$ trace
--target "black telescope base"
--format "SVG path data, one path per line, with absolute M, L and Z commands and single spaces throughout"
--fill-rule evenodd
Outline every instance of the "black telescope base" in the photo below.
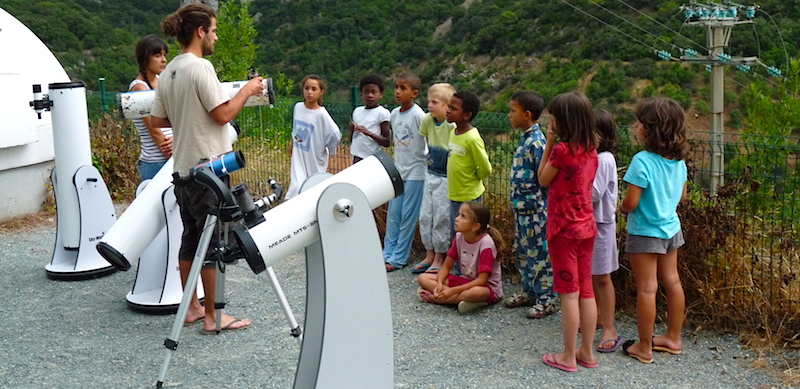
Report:
M 127 304 L 130 309 L 135 312 L 153 315 L 162 315 L 175 314 L 178 310 L 180 304 L 158 305 L 149 305 L 134 303 L 130 301 L 127 301 Z M 204 304 L 204 298 L 201 298 L 199 303 Z
M 118 270 L 112 266 L 84 271 L 64 272 L 45 270 L 48 278 L 55 280 L 73 281 L 90 279 L 102 277 L 115 273 Z

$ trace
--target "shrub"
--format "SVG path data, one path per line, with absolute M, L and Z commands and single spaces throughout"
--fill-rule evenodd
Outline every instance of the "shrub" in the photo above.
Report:
M 708 114 L 710 111 L 710 107 L 707 101 L 705 100 L 698 100 L 695 104 L 695 108 L 698 113 Z
M 138 135 L 130 121 L 120 121 L 115 119 L 119 114 L 114 111 L 113 116 L 103 112 L 99 119 L 92 123 L 90 134 L 93 166 L 100 172 L 114 201 L 132 201 L 139 182 L 139 176 L 136 167 L 140 146 Z

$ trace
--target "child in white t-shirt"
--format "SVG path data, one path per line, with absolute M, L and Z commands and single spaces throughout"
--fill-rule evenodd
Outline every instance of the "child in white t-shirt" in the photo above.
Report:
M 405 73 L 397 77 L 395 88 L 395 97 L 400 106 L 394 109 L 390 115 L 394 145 L 394 157 L 395 165 L 403 181 L 404 193 L 389 202 L 386 225 L 383 255 L 386 271 L 390 272 L 404 267 L 407 263 L 417 226 L 425 181 L 425 175 L 427 167 L 427 157 L 425 137 L 419 131 L 425 113 L 414 101 L 418 95 L 421 81 L 417 75 Z
M 321 105 L 325 87 L 324 81 L 318 75 L 308 75 L 302 82 L 304 101 L 296 104 L 294 110 L 292 136 L 293 141 L 290 147 L 291 161 L 291 179 L 289 188 L 286 195 L 286 199 L 290 199 L 298 194 L 303 183 L 310 175 L 327 171 L 329 155 L 335 155 L 337 147 L 341 139 L 341 131 L 326 109 Z
M 388 147 L 390 143 L 390 112 L 385 108 L 379 105 L 384 93 L 384 84 L 382 79 L 374 74 L 368 74 L 359 81 L 359 89 L 365 104 L 356 108 L 353 113 L 352 120 L 349 124 L 349 139 L 351 146 L 351 152 L 354 164 L 378 151 L 381 147 Z

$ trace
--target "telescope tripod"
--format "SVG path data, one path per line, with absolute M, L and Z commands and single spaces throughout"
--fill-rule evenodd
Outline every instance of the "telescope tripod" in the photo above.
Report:
M 212 259 L 216 266 L 215 304 L 216 314 L 216 330 L 218 335 L 221 330 L 221 321 L 222 310 L 225 306 L 224 297 L 224 291 L 226 264 L 233 261 L 228 261 L 224 255 L 227 246 L 228 234 L 226 227 L 227 222 L 221 222 L 217 214 L 212 212 L 218 212 L 220 208 L 218 208 L 207 215 L 199 242 L 186 283 L 181 301 L 169 336 L 164 343 L 166 349 L 162 366 L 156 386 L 160 389 L 165 381 L 166 374 L 171 360 L 178 347 L 180 334 L 184 326 L 184 322 L 189 309 L 192 297 L 196 291 L 197 284 L 216 225 L 218 237 L 214 255 Z M 288 303 L 272 267 L 267 267 L 267 271 L 271 285 L 277 296 L 280 305 L 290 325 L 290 334 L 302 343 L 302 332 Z

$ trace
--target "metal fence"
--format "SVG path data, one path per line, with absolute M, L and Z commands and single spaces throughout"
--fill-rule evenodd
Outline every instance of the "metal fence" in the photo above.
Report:
M 718 231 L 723 237 L 715 241 L 718 246 L 704 255 L 710 269 L 721 274 L 723 289 L 729 290 L 734 299 L 739 299 L 745 291 L 748 296 L 742 304 L 760 304 L 753 294 L 795 307 L 800 301 L 800 242 L 798 238 L 800 211 L 798 160 L 800 156 L 800 142 L 797 137 L 788 137 L 729 134 L 724 139 L 726 185 L 715 198 L 705 196 L 710 179 L 711 132 L 692 132 L 689 137 L 689 152 L 686 160 L 690 170 L 690 185 L 693 195 L 693 203 L 703 208 L 715 202 L 726 222 L 715 225 L 713 220 L 708 220 L 704 228 Z M 246 107 L 236 120 L 243 132 L 234 148 L 242 150 L 247 160 L 247 168 L 234 173 L 233 182 L 246 182 L 255 195 L 269 194 L 267 180 L 272 177 L 288 188 L 290 165 L 289 149 L 292 125 L 292 109 L 297 100 L 279 99 L 274 107 Z M 487 180 L 484 201 L 492 210 L 493 224 L 503 232 L 509 242 L 513 241 L 513 215 L 509 207 L 509 171 L 520 133 L 511 129 L 505 113 L 481 112 L 472 123 L 481 131 L 494 170 Z M 634 154 L 642 148 L 623 125 L 617 154 L 621 177 Z M 347 127 L 353 108 L 353 102 L 326 102 L 325 106 L 343 131 L 343 140 L 347 137 Z M 329 170 L 334 173 L 342 170 L 351 164 L 350 148 L 343 143 L 331 159 Z M 99 92 L 88 92 L 90 113 L 100 113 Z M 106 102 L 112 111 L 117 108 L 115 99 Z M 549 118 L 543 117 L 541 121 L 545 127 Z M 688 235 L 687 240 L 696 238 Z

